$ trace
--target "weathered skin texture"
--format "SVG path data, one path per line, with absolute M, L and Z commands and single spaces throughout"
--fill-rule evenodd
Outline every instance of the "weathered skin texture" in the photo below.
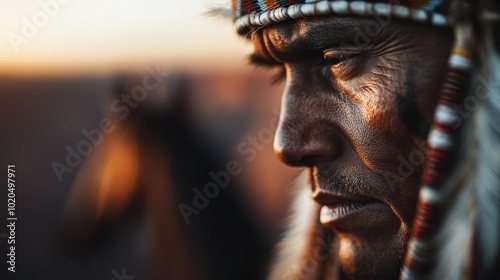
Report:
M 355 279 L 372 278 L 397 278 L 414 216 L 418 193 L 419 180 L 424 156 L 422 145 L 432 119 L 453 38 L 451 30 L 398 21 L 393 19 L 377 26 L 374 19 L 353 17 L 337 18 L 322 17 L 297 20 L 272 25 L 254 32 L 251 38 L 256 48 L 252 60 L 257 63 L 282 65 L 286 72 L 286 84 L 282 104 L 282 113 L 275 141 L 275 152 L 282 161 L 291 166 L 305 166 L 309 168 L 313 192 L 321 191 L 369 198 L 381 203 L 378 212 L 365 215 L 356 215 L 342 227 L 332 226 L 340 242 L 339 259 L 346 275 Z M 324 198 L 316 195 L 316 200 L 321 204 L 325 204 Z M 402 161 L 411 162 L 411 168 L 404 168 Z M 361 32 L 367 40 L 359 40 Z

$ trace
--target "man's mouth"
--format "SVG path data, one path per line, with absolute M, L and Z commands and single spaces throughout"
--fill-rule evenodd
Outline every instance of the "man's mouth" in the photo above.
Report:
M 392 217 L 390 208 L 389 206 L 377 200 L 368 197 L 351 195 L 337 194 L 318 189 L 313 193 L 313 198 L 322 205 L 320 216 L 320 220 L 323 225 L 334 229 L 339 232 L 353 232 L 361 229 L 366 230 L 366 229 L 375 230 L 379 227 L 384 225 Z

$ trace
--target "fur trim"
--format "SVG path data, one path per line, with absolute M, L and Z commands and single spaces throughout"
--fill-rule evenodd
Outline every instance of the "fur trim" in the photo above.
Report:
M 288 229 L 284 237 L 277 247 L 276 259 L 273 265 L 268 280 L 297 279 L 317 279 L 322 278 L 325 271 L 325 265 L 329 259 L 331 238 L 327 234 L 328 230 L 321 226 L 319 219 L 319 215 L 320 207 L 311 199 L 307 179 L 307 173 L 305 171 L 292 182 L 291 187 L 295 193 L 295 200 L 292 206 L 291 213 L 289 220 Z
M 228 19 L 232 20 L 234 13 L 232 9 L 225 6 L 219 5 L 221 6 L 215 6 L 210 8 L 209 10 L 204 13 L 204 15 L 217 18 Z

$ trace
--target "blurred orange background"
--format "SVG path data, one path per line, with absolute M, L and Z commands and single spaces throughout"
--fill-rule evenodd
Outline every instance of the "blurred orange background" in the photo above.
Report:
M 1 73 L 45 73 L 50 72 L 113 71 L 117 69 L 141 67 L 144 63 L 161 61 L 172 66 L 191 66 L 198 67 L 206 65 L 229 66 L 233 67 L 244 65 L 244 57 L 251 49 L 249 44 L 238 38 L 234 34 L 230 18 L 207 16 L 207 12 L 215 7 L 229 7 L 229 1 L 191 0 L 176 1 L 168 0 L 147 0 L 143 1 L 119 0 L 98 1 L 94 0 L 83 1 L 75 0 L 26 0 L 14 1 L 2 0 L 0 14 L 0 34 L 4 35 L 0 43 Z
M 246 57 L 253 51 L 250 42 L 236 36 L 230 17 L 208 13 L 215 8 L 230 8 L 229 1 L 189 0 L 100 1 L 62 0 L 12 1 L 0 0 L 0 32 L 3 36 L 0 42 L 0 165 L 16 164 L 19 180 L 17 190 L 17 215 L 23 222 L 17 227 L 19 272 L 15 276 L 1 274 L 3 279 L 61 279 L 110 279 L 123 268 L 140 279 L 262 279 L 267 269 L 274 245 L 283 231 L 291 198 L 289 184 L 301 170 L 287 167 L 277 161 L 272 149 L 272 135 L 276 128 L 283 85 L 270 85 L 274 70 L 258 70 L 248 65 Z M 191 216 L 192 224 L 186 224 L 177 205 L 190 202 L 193 188 L 201 188 L 209 180 L 208 171 L 220 170 L 233 159 L 241 164 L 242 172 L 231 178 L 231 187 L 222 190 L 200 214 Z M 54 169 L 53 162 L 65 163 L 68 146 L 74 148 L 87 138 L 81 132 L 98 128 L 103 119 L 111 119 L 117 128 L 112 132 L 103 134 L 103 139 L 80 164 L 59 179 Z M 149 74 L 148 69 L 159 69 L 168 75 L 163 84 L 149 92 L 146 100 L 130 108 L 130 115 L 123 119 L 111 109 L 113 102 L 120 99 L 121 94 L 130 94 Z M 7 244 L 0 242 L 2 257 Z M 187 96 L 186 102 L 176 96 Z M 57 269 L 46 269 L 56 263 Z M 6 193 L 1 193 L 2 206 Z

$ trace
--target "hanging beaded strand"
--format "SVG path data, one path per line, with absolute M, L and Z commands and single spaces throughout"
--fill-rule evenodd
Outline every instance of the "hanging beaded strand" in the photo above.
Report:
M 456 40 L 448 61 L 448 67 L 444 82 L 442 86 L 435 113 L 434 122 L 428 138 L 428 156 L 422 177 L 423 185 L 420 190 L 416 217 L 413 225 L 411 237 L 401 274 L 401 280 L 420 279 L 425 279 L 433 264 L 434 248 L 433 240 L 440 225 L 440 216 L 443 212 L 446 202 L 445 197 L 447 193 L 444 182 L 447 171 L 451 165 L 453 158 L 453 153 L 457 147 L 456 134 L 454 126 L 459 120 L 458 112 L 454 108 L 462 103 L 470 81 L 473 67 L 473 56 L 469 44 L 469 29 L 462 27 L 456 29 Z

